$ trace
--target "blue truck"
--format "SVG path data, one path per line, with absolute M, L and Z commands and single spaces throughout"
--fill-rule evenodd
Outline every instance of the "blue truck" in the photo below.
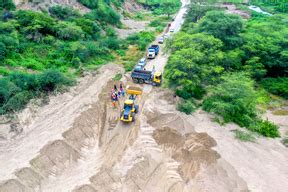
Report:
M 162 73 L 160 72 L 150 71 L 134 69 L 131 74 L 134 84 L 135 83 L 143 84 L 144 83 L 151 84 L 155 86 L 157 86 L 161 85 L 162 81 Z
M 158 46 L 160 45 L 151 45 L 148 49 L 147 58 L 152 59 L 153 59 L 158 55 L 160 47 Z

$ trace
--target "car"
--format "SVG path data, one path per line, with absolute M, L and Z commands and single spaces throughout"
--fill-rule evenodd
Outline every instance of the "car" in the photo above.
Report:
M 146 58 L 143 58 L 139 60 L 138 65 L 143 65 L 144 67 L 147 63 L 147 62 Z
M 159 45 L 160 44 L 163 44 L 164 42 L 164 37 L 162 35 L 158 40 Z
M 137 64 L 134 68 L 134 70 L 143 70 L 145 68 L 142 66 Z
M 174 28 L 170 28 L 169 32 L 173 33 L 175 31 Z
M 167 32 L 164 36 L 163 35 L 164 39 L 166 39 L 170 37 L 168 33 Z

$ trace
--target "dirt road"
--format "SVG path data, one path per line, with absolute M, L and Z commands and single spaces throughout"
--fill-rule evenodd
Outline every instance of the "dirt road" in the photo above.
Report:
M 112 108 L 110 101 L 110 91 L 114 83 L 112 79 L 116 73 L 123 71 L 120 66 L 109 64 L 101 68 L 98 74 L 85 77 L 78 85 L 67 93 L 50 98 L 49 104 L 34 111 L 27 108 L 20 116 L 20 124 L 24 131 L 20 135 L 0 141 L 0 192 L 45 192 L 64 192 L 68 191 L 79 192 L 148 191 L 158 192 L 235 191 L 286 191 L 287 187 L 287 151 L 278 140 L 259 139 L 259 143 L 243 143 L 235 139 L 230 130 L 237 125 L 230 125 L 223 127 L 212 121 L 211 116 L 201 111 L 189 116 L 181 113 L 175 109 L 176 99 L 171 91 L 148 85 L 141 85 L 144 94 L 138 99 L 140 110 L 135 122 L 131 124 L 124 124 L 119 121 L 120 107 L 116 109 Z M 155 66 L 157 70 L 163 70 L 169 56 L 160 52 L 156 59 L 148 63 L 147 68 Z M 183 6 L 172 26 L 178 31 L 181 25 L 185 11 Z M 124 85 L 132 84 L 130 77 L 125 75 L 122 79 Z M 120 98 L 120 106 L 124 99 Z

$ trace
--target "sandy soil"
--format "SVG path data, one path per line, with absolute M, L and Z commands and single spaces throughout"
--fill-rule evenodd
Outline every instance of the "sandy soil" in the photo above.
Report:
M 250 17 L 250 13 L 247 12 L 239 9 L 234 5 L 236 4 L 228 3 L 224 3 L 220 6 L 226 9 L 227 13 L 240 15 L 242 17 L 246 19 L 249 19 Z
M 129 124 L 125 124 L 119 121 L 119 115 L 124 98 L 120 99 L 119 108 L 112 108 L 110 100 L 110 91 L 115 83 L 112 79 L 122 68 L 116 65 L 110 64 L 101 68 L 98 74 L 85 76 L 78 85 L 65 94 L 50 97 L 50 103 L 35 110 L 28 108 L 17 116 L 23 131 L 19 136 L 8 137 L 0 142 L 0 192 L 35 192 L 64 192 L 68 191 L 79 192 L 100 192 L 126 191 L 136 192 L 140 191 L 173 192 L 219 191 L 223 192 L 238 191 L 288 191 L 287 149 L 280 143 L 280 139 L 269 139 L 259 138 L 256 143 L 244 143 L 235 139 L 231 131 L 239 127 L 233 124 L 222 126 L 212 121 L 212 116 L 200 110 L 192 115 L 186 115 L 177 111 L 175 106 L 177 100 L 171 91 L 149 85 L 138 85 L 144 92 L 137 100 L 140 110 L 136 117 L 136 122 Z M 169 56 L 162 53 L 147 65 L 148 70 L 154 66 L 158 70 L 163 70 Z M 287 126 L 287 118 L 280 120 L 268 113 L 268 118 L 281 124 L 281 129 L 285 130 Z M 175 29 L 179 30 L 185 10 L 181 9 L 174 24 Z M 129 75 L 125 75 L 121 81 L 126 86 L 133 85 Z
M 115 28 L 116 31 L 119 37 L 123 39 L 134 33 L 141 32 L 139 31 L 149 30 L 148 23 L 149 25 L 149 21 L 138 21 L 130 19 L 123 19 L 121 20 L 122 24 L 126 27 L 123 29 Z

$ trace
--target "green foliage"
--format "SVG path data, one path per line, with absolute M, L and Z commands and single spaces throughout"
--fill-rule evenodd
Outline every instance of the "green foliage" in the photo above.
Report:
M 244 126 L 248 127 L 253 121 L 257 116 L 257 112 L 256 107 L 258 102 L 257 97 L 256 91 L 254 89 L 254 82 L 248 77 L 242 73 L 232 73 L 224 75 L 221 79 L 221 82 L 216 86 L 212 88 L 208 97 L 204 99 L 203 105 L 203 109 L 205 110 L 222 116 L 225 122 L 234 122 L 243 127 Z
M 110 6 L 108 4 L 101 1 L 93 1 L 93 0 L 89 2 L 91 2 L 91 6 L 88 6 L 85 3 L 86 6 L 93 9 L 92 11 L 85 15 L 85 17 L 90 19 L 93 20 L 97 20 L 103 24 L 110 24 L 115 25 L 120 23 L 120 15 Z M 80 0 L 82 1 L 84 0 Z
M 178 110 L 187 114 L 191 114 L 193 112 L 197 109 L 195 102 L 191 99 L 187 100 L 185 100 L 179 101 L 181 102 L 177 104 L 177 108 Z
M 174 51 L 170 57 L 168 62 L 165 68 L 165 77 L 168 81 L 169 86 L 178 88 L 187 96 L 195 96 L 201 98 L 203 92 L 202 85 L 212 81 L 223 72 L 223 67 L 219 66 L 218 63 L 223 56 L 223 54 L 220 49 L 222 46 L 222 42 L 214 37 L 203 34 L 194 34 L 178 33 L 173 40 L 172 44 L 170 46 L 171 50 Z
M 121 73 L 117 73 L 113 79 L 115 81 L 120 81 L 122 77 L 122 74 Z
M 72 81 L 63 76 L 60 72 L 53 70 L 48 70 L 41 74 L 29 74 L 17 73 L 11 74 L 4 78 L 0 79 L 0 112 L 1 114 L 14 112 L 23 109 L 30 99 L 42 93 L 46 93 L 54 91 L 57 87 L 67 85 L 71 85 Z
M 67 20 L 79 17 L 81 15 L 78 12 L 73 9 L 69 7 L 63 7 L 59 5 L 54 6 L 49 8 L 49 13 L 54 17 L 61 20 Z
M 270 12 L 274 12 L 278 13 L 276 12 L 288 13 L 288 2 L 285 0 L 277 0 L 273 1 L 261 0 L 250 0 L 250 2 L 251 4 L 259 6 Z
M 245 56 L 247 61 L 250 62 L 252 58 L 252 68 L 256 68 L 263 72 L 259 72 L 264 75 L 266 70 L 268 76 L 284 76 L 288 74 L 288 40 L 287 38 L 288 34 L 287 23 L 288 15 L 277 15 L 269 17 L 258 17 L 249 21 L 245 33 L 242 35 L 244 40 L 244 44 L 242 49 L 245 51 Z
M 255 142 L 256 138 L 250 133 L 245 131 L 245 132 L 241 130 L 237 129 L 236 131 L 235 129 L 235 137 L 240 140 L 246 142 Z
M 58 38 L 65 40 L 78 40 L 85 35 L 81 27 L 74 25 L 76 24 L 65 22 L 59 22 L 55 27 L 55 31 L 57 31 L 56 33 Z
M 247 128 L 250 130 L 258 133 L 266 137 L 272 137 L 270 138 L 280 137 L 280 132 L 279 134 L 278 126 L 271 122 L 267 120 L 257 119 Z
M 145 50 L 150 43 L 151 42 L 155 39 L 155 34 L 152 32 L 145 31 L 141 31 L 141 32 L 130 35 L 127 39 L 127 40 L 129 44 L 133 44 L 138 46 L 140 50 Z
M 178 0 L 136 0 L 140 3 L 152 10 L 154 14 L 167 14 L 168 17 L 172 14 L 176 12 L 179 8 L 181 5 L 180 1 Z
M 288 99 L 288 78 L 286 77 L 280 77 L 276 78 L 266 78 L 261 81 L 261 85 L 267 90 L 271 93 L 285 98 Z
M 0 10 L 4 9 L 5 10 L 15 10 L 16 7 L 14 3 L 13 4 L 13 0 L 1 0 L 0 5 Z
M 218 38 L 224 42 L 225 46 L 229 49 L 236 47 L 238 47 L 242 42 L 242 40 L 239 35 L 240 33 L 243 29 L 243 21 L 241 17 L 237 15 L 231 14 L 225 14 L 224 12 L 220 11 L 209 11 L 205 16 L 199 23 L 199 28 L 197 29 L 201 32 L 204 32 L 214 36 L 214 37 Z

